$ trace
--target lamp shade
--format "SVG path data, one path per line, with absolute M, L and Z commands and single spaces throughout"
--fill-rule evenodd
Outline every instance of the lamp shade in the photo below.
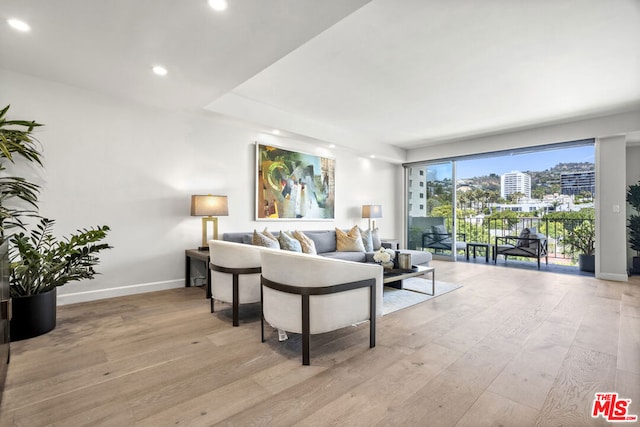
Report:
M 362 218 L 382 218 L 382 209 L 381 205 L 362 205 Z
M 211 195 L 191 195 L 191 216 L 228 216 L 228 207 L 227 196 Z

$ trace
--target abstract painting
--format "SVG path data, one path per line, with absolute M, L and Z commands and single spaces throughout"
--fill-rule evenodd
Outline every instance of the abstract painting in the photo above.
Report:
M 289 150 L 275 146 L 256 143 L 256 161 L 257 165 L 256 176 L 256 220 L 333 220 L 335 216 L 335 159 Z

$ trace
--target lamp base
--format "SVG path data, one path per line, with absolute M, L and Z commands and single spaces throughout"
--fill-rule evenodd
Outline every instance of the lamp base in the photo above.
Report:
M 198 249 L 198 251 L 209 251 L 209 246 L 199 246 Z

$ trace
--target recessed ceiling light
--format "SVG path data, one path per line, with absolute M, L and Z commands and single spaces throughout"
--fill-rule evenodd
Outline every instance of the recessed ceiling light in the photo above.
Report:
M 22 32 L 26 32 L 30 31 L 31 27 L 25 22 L 18 19 L 12 18 L 11 19 L 7 19 L 7 23 L 13 28 L 17 30 Z
M 166 68 L 162 66 L 158 65 L 152 68 L 153 71 L 156 75 L 163 76 L 167 75 L 168 72 Z
M 370 154 L 370 158 L 372 158 L 372 159 L 376 157 L 376 156 L 372 154 L 371 156 Z
M 335 144 L 331 144 L 330 143 L 329 148 L 334 148 L 337 146 Z
M 280 133 L 281 132 L 277 129 L 275 129 L 271 132 L 275 135 L 279 135 Z
M 208 3 L 211 8 L 217 11 L 223 11 L 227 9 L 228 5 L 227 0 L 208 0 Z

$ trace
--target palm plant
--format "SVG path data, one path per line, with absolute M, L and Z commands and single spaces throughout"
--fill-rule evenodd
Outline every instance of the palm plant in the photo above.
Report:
M 633 207 L 637 214 L 632 214 L 629 218 L 627 227 L 629 230 L 629 241 L 631 249 L 636 251 L 638 256 L 640 256 L 640 180 L 638 184 L 630 185 L 627 192 L 626 201 Z
M 37 199 L 39 191 L 39 186 L 26 180 L 25 178 L 12 176 L 1 176 L 0 181 L 0 241 L 4 239 L 5 231 L 12 227 L 25 228 L 21 217 L 37 215 Z M 10 106 L 7 106 L 0 111 L 0 172 L 6 171 L 5 160 L 15 164 L 15 156 L 22 157 L 29 161 L 42 165 L 41 156 L 37 142 L 31 133 L 35 128 L 42 125 L 34 121 L 14 120 L 7 120 L 6 115 Z

